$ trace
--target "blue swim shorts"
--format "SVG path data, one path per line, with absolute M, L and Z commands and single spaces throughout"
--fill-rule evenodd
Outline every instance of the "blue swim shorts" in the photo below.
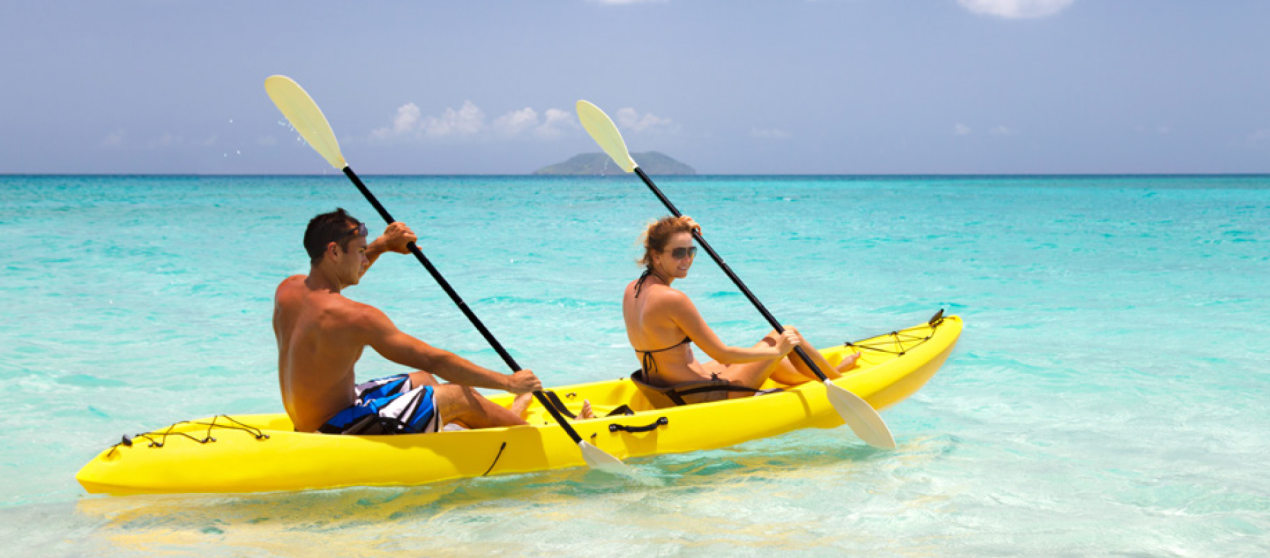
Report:
M 437 410 L 433 386 L 427 385 L 412 388 L 408 373 L 369 381 L 355 386 L 356 400 L 352 406 L 338 413 L 317 430 L 322 433 L 360 435 L 427 433 L 439 431 L 441 424 L 441 418 Z

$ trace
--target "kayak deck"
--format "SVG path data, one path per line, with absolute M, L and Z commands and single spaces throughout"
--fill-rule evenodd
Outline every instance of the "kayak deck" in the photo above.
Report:
M 527 426 L 390 436 L 341 436 L 295 432 L 286 414 L 220 416 L 188 421 L 134 437 L 130 445 L 118 444 L 103 451 L 79 471 L 76 478 L 88 492 L 119 494 L 142 493 L 224 493 L 296 490 L 358 486 L 414 485 L 458 478 L 529 472 L 586 465 L 578 448 L 535 399 L 526 413 Z M 816 381 L 789 387 L 769 381 L 763 388 L 780 387 L 785 391 L 767 395 L 674 407 L 659 407 L 637 385 L 627 378 L 554 388 L 554 392 L 572 415 L 579 413 L 583 400 L 589 400 L 598 418 L 569 421 L 583 439 L 620 459 L 719 448 L 808 427 L 831 428 L 844 424 L 827 400 L 824 386 Z M 948 316 L 920 325 L 822 351 L 832 365 L 859 349 L 862 353 L 859 364 L 834 382 L 882 411 L 916 392 L 935 374 L 954 347 L 963 326 L 958 316 Z M 635 414 L 604 415 L 623 405 L 628 406 Z M 495 402 L 508 407 L 512 395 L 490 397 Z

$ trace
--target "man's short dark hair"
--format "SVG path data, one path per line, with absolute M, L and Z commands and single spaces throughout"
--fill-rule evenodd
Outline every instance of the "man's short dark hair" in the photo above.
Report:
M 360 221 L 350 215 L 342 208 L 338 208 L 334 211 L 315 216 L 308 224 L 303 241 L 304 246 L 311 260 L 311 264 L 319 263 L 330 242 L 336 241 L 341 249 L 347 251 L 349 241 L 355 236 L 347 234 L 351 228 L 361 225 Z

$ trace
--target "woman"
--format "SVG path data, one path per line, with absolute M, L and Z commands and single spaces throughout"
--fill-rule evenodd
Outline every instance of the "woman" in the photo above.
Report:
M 841 377 L 841 373 L 854 365 L 860 353 L 849 356 L 836 367 L 829 364 L 819 352 L 801 337 L 795 328 L 786 327 L 784 333 L 771 332 L 752 347 L 736 347 L 725 345 L 706 323 L 687 295 L 671 287 L 673 281 L 687 276 L 697 250 L 693 243 L 692 231 L 701 229 L 692 219 L 685 216 L 664 218 L 650 225 L 644 235 L 644 256 L 638 261 L 647 267 L 641 277 L 626 286 L 623 301 L 623 314 L 629 339 L 642 363 L 646 381 L 656 386 L 667 387 L 680 383 L 724 378 L 733 385 L 757 389 L 769 378 L 790 386 L 819 378 L 797 355 L 788 354 L 800 345 L 830 379 Z M 702 363 L 695 360 L 689 343 L 695 343 L 714 361 Z M 728 397 L 737 398 L 752 395 L 745 391 L 727 391 Z

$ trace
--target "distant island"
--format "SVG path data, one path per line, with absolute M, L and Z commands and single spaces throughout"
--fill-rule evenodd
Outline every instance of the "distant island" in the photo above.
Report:
M 599 176 L 624 174 L 623 170 L 614 163 L 607 154 L 596 152 L 576 155 L 565 162 L 544 167 L 535 171 L 533 175 L 572 175 Z M 646 173 L 656 175 L 693 175 L 697 172 L 691 167 L 659 152 L 651 151 L 642 153 L 632 153 L 632 157 Z

